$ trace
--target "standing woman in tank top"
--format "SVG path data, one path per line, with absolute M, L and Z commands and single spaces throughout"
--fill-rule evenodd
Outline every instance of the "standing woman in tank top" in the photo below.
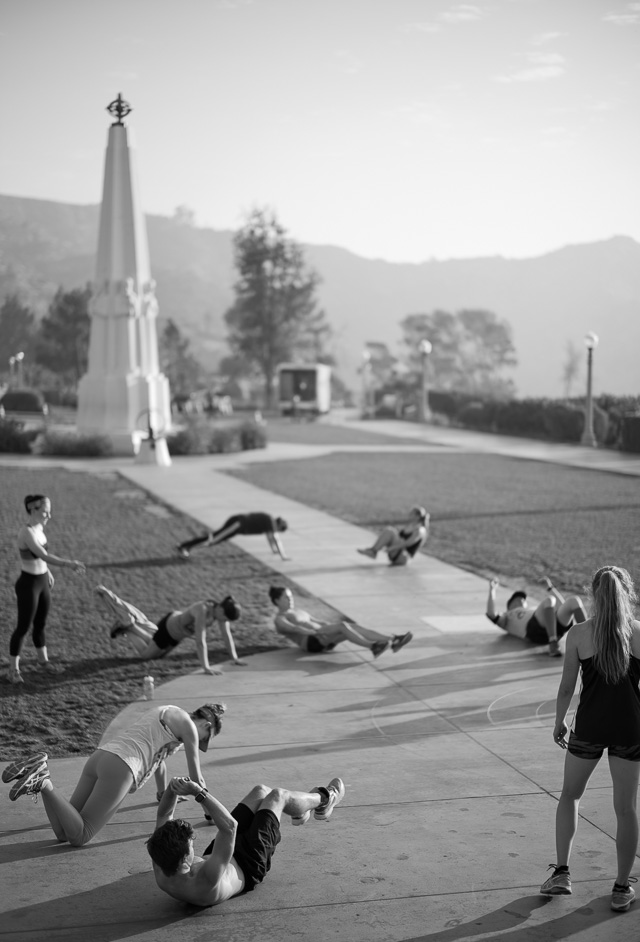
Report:
M 637 882 L 630 876 L 638 844 L 638 827 L 636 800 L 640 769 L 640 623 L 633 618 L 633 605 L 636 595 L 631 577 L 625 569 L 607 565 L 596 572 L 592 581 L 592 618 L 569 629 L 564 665 L 556 705 L 556 720 L 553 735 L 556 743 L 567 750 L 562 791 L 556 814 L 556 838 L 557 860 L 553 873 L 541 887 L 541 895 L 564 895 L 572 892 L 569 868 L 569 858 L 577 829 L 579 805 L 591 775 L 606 749 L 613 786 L 613 805 L 617 820 L 616 840 L 617 874 L 612 892 L 611 907 L 614 911 L 626 912 L 636 897 L 630 882 Z M 582 684 L 573 730 L 566 741 L 568 729 L 566 717 L 580 672 Z
M 31 628 L 38 666 L 44 669 L 51 669 L 45 639 L 45 627 L 51 599 L 51 591 L 54 581 L 48 564 L 71 568 L 78 573 L 85 573 L 85 565 L 77 560 L 61 558 L 46 551 L 47 539 L 43 530 L 51 517 L 51 503 L 48 497 L 41 495 L 29 495 L 23 500 L 29 521 L 19 530 L 17 542 L 21 565 L 21 573 L 15 585 L 18 612 L 17 625 L 10 639 L 10 681 L 16 685 L 24 682 L 20 669 L 20 653 L 24 639 Z

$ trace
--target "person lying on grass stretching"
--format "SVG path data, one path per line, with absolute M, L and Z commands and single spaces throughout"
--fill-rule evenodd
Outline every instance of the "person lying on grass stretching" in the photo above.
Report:
M 389 526 L 383 529 L 372 546 L 358 549 L 358 553 L 375 560 L 378 552 L 385 551 L 390 565 L 395 566 L 405 566 L 416 554 L 426 542 L 428 535 L 430 516 L 423 506 L 415 506 L 411 510 L 405 524 L 401 527 Z
M 344 798 L 345 788 L 341 778 L 335 778 L 325 787 L 318 787 L 306 792 L 256 785 L 231 812 L 207 790 L 188 778 L 172 778 L 158 809 L 156 830 L 146 843 L 158 887 L 176 900 L 204 907 L 216 905 L 235 896 L 254 890 L 270 869 L 272 857 L 281 838 L 280 823 L 283 814 L 290 816 L 293 824 L 304 825 L 313 813 L 317 821 L 328 822 L 336 805 Z M 194 830 L 188 822 L 180 819 L 172 820 L 179 796 L 193 796 L 211 817 L 218 829 L 217 835 L 200 858 L 194 853 Z
M 246 662 L 238 659 L 229 621 L 237 621 L 242 611 L 233 596 L 227 595 L 220 603 L 212 599 L 194 603 L 183 611 L 177 610 L 170 612 L 154 624 L 139 610 L 102 585 L 98 585 L 94 590 L 117 620 L 110 630 L 110 637 L 127 636 L 141 659 L 155 659 L 164 657 L 184 639 L 193 638 L 200 664 L 205 674 L 218 675 L 222 673 L 209 665 L 207 642 L 207 629 L 215 623 L 218 627 L 231 662 L 236 666 L 246 666 Z
M 497 579 L 490 579 L 486 615 L 491 621 L 507 633 L 537 645 L 549 644 L 548 654 L 554 657 L 562 656 L 565 644 L 562 640 L 574 623 L 584 623 L 588 617 L 580 597 L 574 596 L 565 599 L 546 576 L 544 582 L 550 594 L 534 609 L 529 609 L 526 591 L 515 591 L 507 602 L 505 613 L 498 614 L 496 610 L 496 590 L 499 584 Z
M 320 653 L 331 650 L 338 644 L 344 641 L 350 641 L 357 645 L 369 648 L 376 659 L 389 648 L 395 653 L 412 640 L 413 636 L 411 632 L 391 636 L 344 621 L 332 623 L 320 621 L 312 617 L 308 612 L 295 608 L 292 591 L 284 587 L 272 586 L 269 590 L 269 597 L 278 610 L 275 620 L 276 631 L 288 638 L 308 653 Z
M 58 840 L 79 848 L 89 842 L 113 817 L 129 793 L 138 791 L 154 773 L 158 790 L 165 791 L 166 781 L 165 759 L 184 746 L 189 775 L 199 788 L 205 788 L 205 781 L 201 772 L 198 751 L 207 751 L 210 739 L 220 732 L 224 704 L 203 704 L 191 714 L 178 707 L 171 705 L 155 707 L 126 729 L 114 735 L 98 747 L 85 763 L 80 779 L 69 801 L 52 785 L 45 752 L 11 763 L 2 773 L 3 783 L 15 781 L 9 793 L 10 800 L 14 800 L 23 795 L 42 798 L 46 814 Z
M 265 512 L 254 512 L 233 515 L 229 517 L 221 527 L 202 536 L 180 543 L 177 547 L 178 554 L 184 559 L 189 559 L 190 550 L 199 545 L 213 546 L 239 535 L 257 535 L 264 534 L 273 553 L 279 555 L 283 561 L 288 559 L 284 552 L 282 542 L 278 534 L 287 530 L 288 526 L 286 520 L 280 517 L 274 518 Z

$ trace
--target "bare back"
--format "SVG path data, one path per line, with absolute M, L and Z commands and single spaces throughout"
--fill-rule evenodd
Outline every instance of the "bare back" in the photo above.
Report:
M 593 623 L 590 617 L 586 622 L 574 625 L 571 629 L 572 640 L 575 645 L 577 651 L 578 657 L 581 661 L 593 657 L 594 653 L 593 636 Z M 631 641 L 631 653 L 635 658 L 640 658 L 640 622 L 634 620 Z
M 158 887 L 176 900 L 204 907 L 214 906 L 241 893 L 245 885 L 244 875 L 233 857 L 223 869 L 212 867 L 211 858 L 194 857 L 188 872 L 167 877 L 154 862 L 153 867 Z

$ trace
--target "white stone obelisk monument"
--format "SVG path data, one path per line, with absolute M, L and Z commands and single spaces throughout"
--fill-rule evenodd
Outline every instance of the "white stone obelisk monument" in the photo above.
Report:
M 133 454 L 139 450 L 151 463 L 170 464 L 165 438 L 160 437 L 169 430 L 171 423 L 169 380 L 159 371 L 156 321 L 158 309 L 150 268 L 145 219 L 140 206 L 134 155 L 123 119 L 132 110 L 120 95 L 107 109 L 116 119 L 109 129 L 100 220 L 95 280 L 90 305 L 91 322 L 88 371 L 78 384 L 78 431 L 86 433 L 99 433 L 110 437 L 116 454 Z

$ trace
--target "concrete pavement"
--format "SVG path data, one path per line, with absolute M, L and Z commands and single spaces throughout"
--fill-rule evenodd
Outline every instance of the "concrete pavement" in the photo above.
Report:
M 272 495 L 219 472 L 228 464 L 302 454 L 306 449 L 272 445 L 265 453 L 177 460 L 170 470 L 121 462 L 120 472 L 159 498 L 209 526 L 236 508 L 266 508 L 289 519 L 286 547 L 292 561 L 281 562 L 260 538 L 238 538 L 237 542 L 276 571 L 280 571 L 354 621 L 389 632 L 414 631 L 412 645 L 374 661 L 368 652 L 345 643 L 329 655 L 305 655 L 293 648 L 250 657 L 247 668 L 225 667 L 223 676 L 188 675 L 157 689 L 155 700 L 191 708 L 206 700 L 224 700 L 229 707 L 222 731 L 202 763 L 209 786 L 227 805 L 236 802 L 255 782 L 305 788 L 341 775 L 347 786 L 346 797 L 329 824 L 292 828 L 286 819 L 271 874 L 257 891 L 204 912 L 184 907 L 157 891 L 143 842 L 152 830 L 156 807 L 153 784 L 129 798 L 113 821 L 82 851 L 55 843 L 41 805 L 24 798 L 9 806 L 6 786 L 0 785 L 3 902 L 0 942 L 43 940 L 180 940 L 342 942 L 462 942 L 473 939 L 540 940 L 570 938 L 579 942 L 637 939 L 639 909 L 616 915 L 608 908 L 615 871 L 614 817 L 606 763 L 597 769 L 582 804 L 580 827 L 572 859 L 573 896 L 546 901 L 537 892 L 554 857 L 554 819 L 564 754 L 552 743 L 551 726 L 561 663 L 497 631 L 483 616 L 487 582 L 423 554 L 404 570 L 360 558 L 354 548 L 367 543 L 371 534 L 306 506 Z M 83 765 L 79 758 L 52 761 L 52 780 L 69 795 Z M 197 847 L 203 848 L 212 834 L 193 802 L 179 810 L 197 825 Z M 431 447 L 474 447 L 472 440 L 443 442 L 438 429 Z M 114 721 L 122 724 L 148 707 L 139 701 Z M 169 763 L 174 775 L 185 772 L 180 754 Z M 418 429 L 417 447 L 425 447 L 425 433 Z M 366 423 L 371 432 L 383 423 Z

